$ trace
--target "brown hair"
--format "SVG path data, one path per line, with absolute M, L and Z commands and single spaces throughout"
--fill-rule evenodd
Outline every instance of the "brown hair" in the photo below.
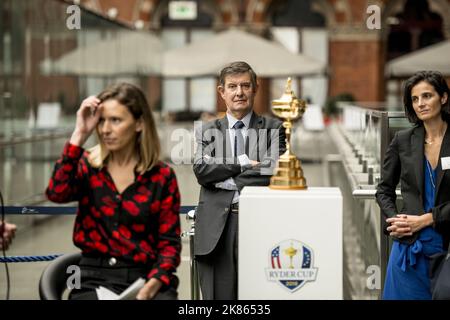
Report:
M 225 80 L 226 76 L 231 75 L 237 74 L 248 73 L 250 74 L 253 90 L 255 90 L 257 86 L 257 78 L 256 74 L 249 64 L 245 62 L 241 61 L 237 61 L 231 63 L 223 68 L 220 73 L 219 80 L 220 85 L 223 86 L 225 85 Z
M 153 115 L 143 92 L 137 87 L 131 84 L 125 83 L 114 84 L 108 87 L 96 97 L 103 102 L 107 100 L 115 100 L 126 107 L 136 120 L 142 119 L 143 123 L 143 128 L 136 140 L 136 151 L 139 157 L 139 161 L 137 167 L 138 172 L 142 174 L 144 172 L 151 169 L 159 160 L 160 152 L 161 147 L 154 120 Z M 89 162 L 95 167 L 102 167 L 109 154 L 101 139 L 97 139 L 101 142 L 90 150 Z M 99 136 L 98 130 L 97 135 Z

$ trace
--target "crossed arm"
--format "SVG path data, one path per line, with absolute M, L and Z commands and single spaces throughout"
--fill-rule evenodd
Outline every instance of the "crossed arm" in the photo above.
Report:
M 279 156 L 285 152 L 286 148 L 284 128 L 280 125 L 277 129 L 279 133 L 276 137 L 278 150 L 271 150 L 271 144 L 275 142 L 270 140 L 260 162 L 248 159 L 243 161 L 240 158 L 240 164 L 227 163 L 226 158 L 216 156 L 216 149 L 214 146 L 214 139 L 208 139 L 203 136 L 201 137 L 197 136 L 197 147 L 195 160 L 193 168 L 199 184 L 208 188 L 222 188 L 230 190 L 240 190 L 245 186 L 261 186 L 269 184 L 271 174 L 262 170 L 272 168 Z

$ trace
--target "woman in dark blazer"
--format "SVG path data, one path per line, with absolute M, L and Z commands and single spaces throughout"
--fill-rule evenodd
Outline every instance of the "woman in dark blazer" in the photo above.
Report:
M 416 124 L 413 128 L 402 130 L 396 133 L 386 153 L 382 169 L 381 180 L 377 188 L 376 198 L 387 224 L 384 231 L 394 239 L 387 268 L 383 299 L 431 299 L 430 284 L 428 273 L 429 256 L 442 251 L 448 246 L 450 235 L 450 171 L 450 130 L 447 130 L 450 119 L 449 88 L 444 78 L 439 72 L 429 71 L 420 71 L 406 81 L 403 99 L 405 112 L 410 122 Z M 400 181 L 403 207 L 399 212 L 396 206 L 396 186 Z

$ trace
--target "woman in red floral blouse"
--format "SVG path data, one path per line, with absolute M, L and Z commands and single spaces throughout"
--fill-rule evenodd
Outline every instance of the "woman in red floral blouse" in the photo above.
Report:
M 146 285 L 138 292 L 137 299 L 176 299 L 178 280 L 174 273 L 180 262 L 181 247 L 179 214 L 180 196 L 175 173 L 170 167 L 159 160 L 160 145 L 153 117 L 145 97 L 140 88 L 124 83 L 111 86 L 98 95 L 89 97 L 83 101 L 77 113 L 76 126 L 70 140 L 65 146 L 62 156 L 57 162 L 46 192 L 47 196 L 51 201 L 62 203 L 77 201 L 79 205 L 74 228 L 73 243 L 82 250 L 83 257 L 80 262 L 81 274 L 81 288 L 72 290 L 70 299 L 97 299 L 96 288 L 101 285 L 119 294 L 139 277 L 146 278 Z M 99 144 L 86 152 L 82 147 L 95 129 Z

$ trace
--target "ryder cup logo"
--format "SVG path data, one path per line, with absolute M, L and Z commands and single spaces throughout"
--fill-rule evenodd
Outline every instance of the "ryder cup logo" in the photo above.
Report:
M 278 282 L 283 287 L 287 289 L 291 292 L 294 292 L 302 287 L 307 281 L 315 281 L 318 268 L 313 267 L 313 250 L 301 242 L 296 240 L 291 239 L 282 242 L 273 247 L 270 252 L 269 261 L 271 268 L 266 268 L 266 275 L 268 280 Z

